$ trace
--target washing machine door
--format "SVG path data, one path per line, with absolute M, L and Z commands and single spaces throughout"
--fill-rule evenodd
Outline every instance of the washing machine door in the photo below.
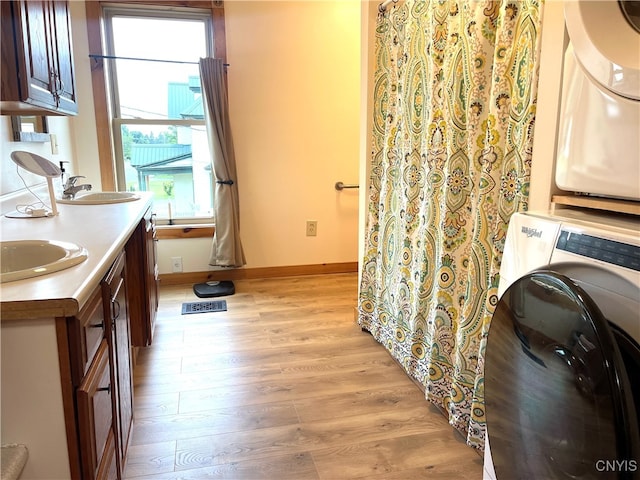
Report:
M 485 396 L 487 431 L 497 480 L 532 479 L 638 479 L 640 467 L 638 426 L 628 377 L 611 331 L 596 305 L 585 292 L 567 277 L 548 271 L 540 271 L 520 278 L 506 290 L 495 311 L 488 336 L 485 359 Z

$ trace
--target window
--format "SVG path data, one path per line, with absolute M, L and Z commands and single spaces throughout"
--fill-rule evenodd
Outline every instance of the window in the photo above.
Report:
M 213 32 L 211 11 L 176 9 L 166 11 L 157 8 L 127 7 L 121 5 L 116 7 L 104 7 L 103 14 L 105 28 L 104 55 L 115 58 L 108 60 L 109 98 L 112 114 L 110 121 L 113 138 L 117 190 L 140 190 L 154 192 L 154 209 L 160 218 L 177 219 L 209 219 L 213 216 L 212 171 L 205 125 L 198 66 L 199 57 L 213 56 Z

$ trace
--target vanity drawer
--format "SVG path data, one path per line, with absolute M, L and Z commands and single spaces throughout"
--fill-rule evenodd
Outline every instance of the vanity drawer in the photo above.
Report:
M 71 319 L 69 328 L 70 348 L 70 352 L 72 359 L 71 366 L 74 385 L 79 385 L 87 372 L 102 340 L 105 336 L 105 317 L 101 289 L 97 288 L 85 306 L 77 316 Z
M 112 389 L 108 346 L 106 338 L 101 343 L 89 370 L 85 378 L 77 391 L 78 423 L 83 472 L 83 479 L 93 479 L 98 477 L 98 472 L 111 470 L 106 464 L 112 463 L 110 459 L 113 442 Z

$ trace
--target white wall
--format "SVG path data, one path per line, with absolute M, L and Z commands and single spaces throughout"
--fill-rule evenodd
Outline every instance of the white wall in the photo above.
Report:
M 335 192 L 334 182 L 358 183 L 360 118 L 360 1 L 231 1 L 225 2 L 230 113 L 238 167 L 242 238 L 249 267 L 259 267 L 357 261 L 358 193 L 353 190 Z M 317 220 L 318 237 L 305 237 L 305 220 Z

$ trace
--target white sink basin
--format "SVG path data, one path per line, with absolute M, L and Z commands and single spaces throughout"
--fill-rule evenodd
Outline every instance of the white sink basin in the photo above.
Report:
M 141 196 L 134 192 L 117 192 L 89 192 L 82 194 L 78 194 L 74 199 L 58 199 L 57 202 L 61 204 L 95 205 L 102 204 L 110 204 L 128 202 L 139 200 Z
M 89 254 L 86 249 L 73 243 L 44 240 L 20 240 L 16 241 L 0 241 L 0 283 L 9 282 L 48 274 L 72 267 L 86 260 Z

